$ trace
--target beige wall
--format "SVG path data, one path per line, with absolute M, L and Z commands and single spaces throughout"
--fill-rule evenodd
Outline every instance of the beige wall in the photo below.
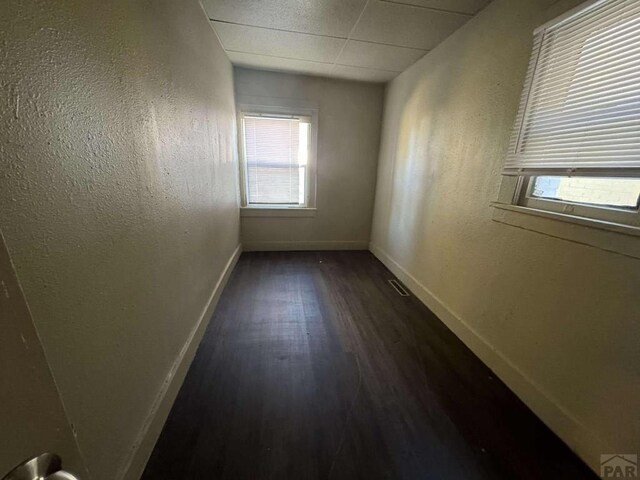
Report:
M 377 166 L 383 91 L 383 85 L 236 68 L 234 74 L 236 96 L 282 98 L 284 102 L 299 101 L 314 104 L 318 109 L 317 177 L 316 216 L 311 218 L 242 217 L 241 232 L 243 249 L 361 248 L 366 250 L 370 234 Z
M 640 350 L 638 340 L 640 336 L 640 260 L 494 221 L 490 202 L 497 199 L 503 163 L 530 52 L 533 28 L 580 2 L 562 2 L 547 11 L 549 0 L 496 0 L 460 30 L 389 84 L 387 88 L 371 249 L 401 277 L 528 405 L 595 469 L 599 463 L 599 453 L 640 451 Z M 613 251 L 621 237 L 611 234 L 608 249 Z M 576 226 L 583 238 L 591 236 L 590 228 Z
M 10 260 L 3 237 L 0 231 L 0 319 L 2 332 L 0 348 L 0 431 L 4 433 L 0 445 L 0 473 L 3 477 L 20 462 L 42 452 L 52 451 L 64 458 L 64 468 L 81 476 L 87 475 L 70 426 L 61 402 L 28 308 Z
M 79 446 L 94 480 L 114 480 L 125 468 L 135 442 L 142 436 L 158 399 L 179 360 L 238 241 L 237 173 L 232 69 L 196 0 L 180 1 L 4 0 L 0 8 L 0 159 L 0 225 L 70 421 L 76 431 Z

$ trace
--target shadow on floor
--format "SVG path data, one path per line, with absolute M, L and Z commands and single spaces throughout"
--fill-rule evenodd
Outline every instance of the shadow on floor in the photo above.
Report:
M 386 281 L 394 277 L 370 252 L 264 252 L 243 254 L 225 290 L 146 469 L 143 480 L 191 480 L 438 479 L 521 479 L 591 479 L 596 477 L 470 350 L 413 296 L 401 297 Z

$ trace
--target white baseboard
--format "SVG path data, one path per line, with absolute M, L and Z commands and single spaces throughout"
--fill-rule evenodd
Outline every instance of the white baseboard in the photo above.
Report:
M 595 472 L 599 474 L 599 466 L 600 455 L 609 451 L 616 451 L 606 447 L 598 437 L 508 358 L 495 348 L 472 327 L 382 249 L 371 243 L 369 249 L 393 274 L 397 276 L 414 295 L 421 301 L 497 375 L 521 400 Z
M 243 242 L 243 251 L 298 251 L 321 250 L 368 250 L 369 246 L 369 241 L 265 241 L 261 242 Z
M 118 473 L 117 480 L 138 480 L 142 474 L 159 436 L 198 347 L 204 333 L 222 292 L 243 250 L 242 245 L 238 245 L 227 262 L 197 322 L 167 375 L 134 445 L 131 449 L 129 456 Z

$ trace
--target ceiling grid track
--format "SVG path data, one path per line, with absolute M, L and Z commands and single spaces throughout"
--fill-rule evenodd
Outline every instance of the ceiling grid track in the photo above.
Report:
M 445 9 L 425 6 L 418 4 L 410 3 L 402 1 L 390 0 L 378 0 L 382 2 L 399 5 L 412 7 L 424 9 L 429 10 L 436 12 L 448 13 L 466 16 L 471 17 L 475 14 L 472 14 L 455 10 Z
M 332 70 L 332 74 L 335 69 L 335 67 L 339 60 L 346 47 L 358 25 L 365 11 L 371 0 L 367 0 L 354 24 L 351 29 L 345 40 L 341 49 L 335 59 L 333 63 Z
M 417 61 L 465 23 L 486 5 L 489 0 L 303 0 L 294 6 L 286 0 L 274 0 L 264 3 L 253 0 L 202 0 L 203 6 L 221 44 L 234 65 L 251 68 L 383 83 L 389 81 Z

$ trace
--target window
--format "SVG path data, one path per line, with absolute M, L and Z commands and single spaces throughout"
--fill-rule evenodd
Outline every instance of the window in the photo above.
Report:
M 640 227 L 640 3 L 636 0 L 597 0 L 571 12 L 540 28 L 534 34 L 533 51 L 503 173 L 520 177 L 513 198 L 514 203 L 521 206 Z
M 291 113 L 281 109 L 271 108 L 256 110 L 245 110 L 240 114 L 241 146 L 242 157 L 241 168 L 243 206 L 250 208 L 306 208 L 313 207 L 314 199 L 312 176 L 313 149 L 311 148 L 314 135 L 313 127 L 313 114 Z
M 604 221 L 640 227 L 640 178 L 547 176 L 535 176 L 522 179 L 522 183 L 518 193 L 517 203 L 522 206 L 564 214 L 572 215 Z

